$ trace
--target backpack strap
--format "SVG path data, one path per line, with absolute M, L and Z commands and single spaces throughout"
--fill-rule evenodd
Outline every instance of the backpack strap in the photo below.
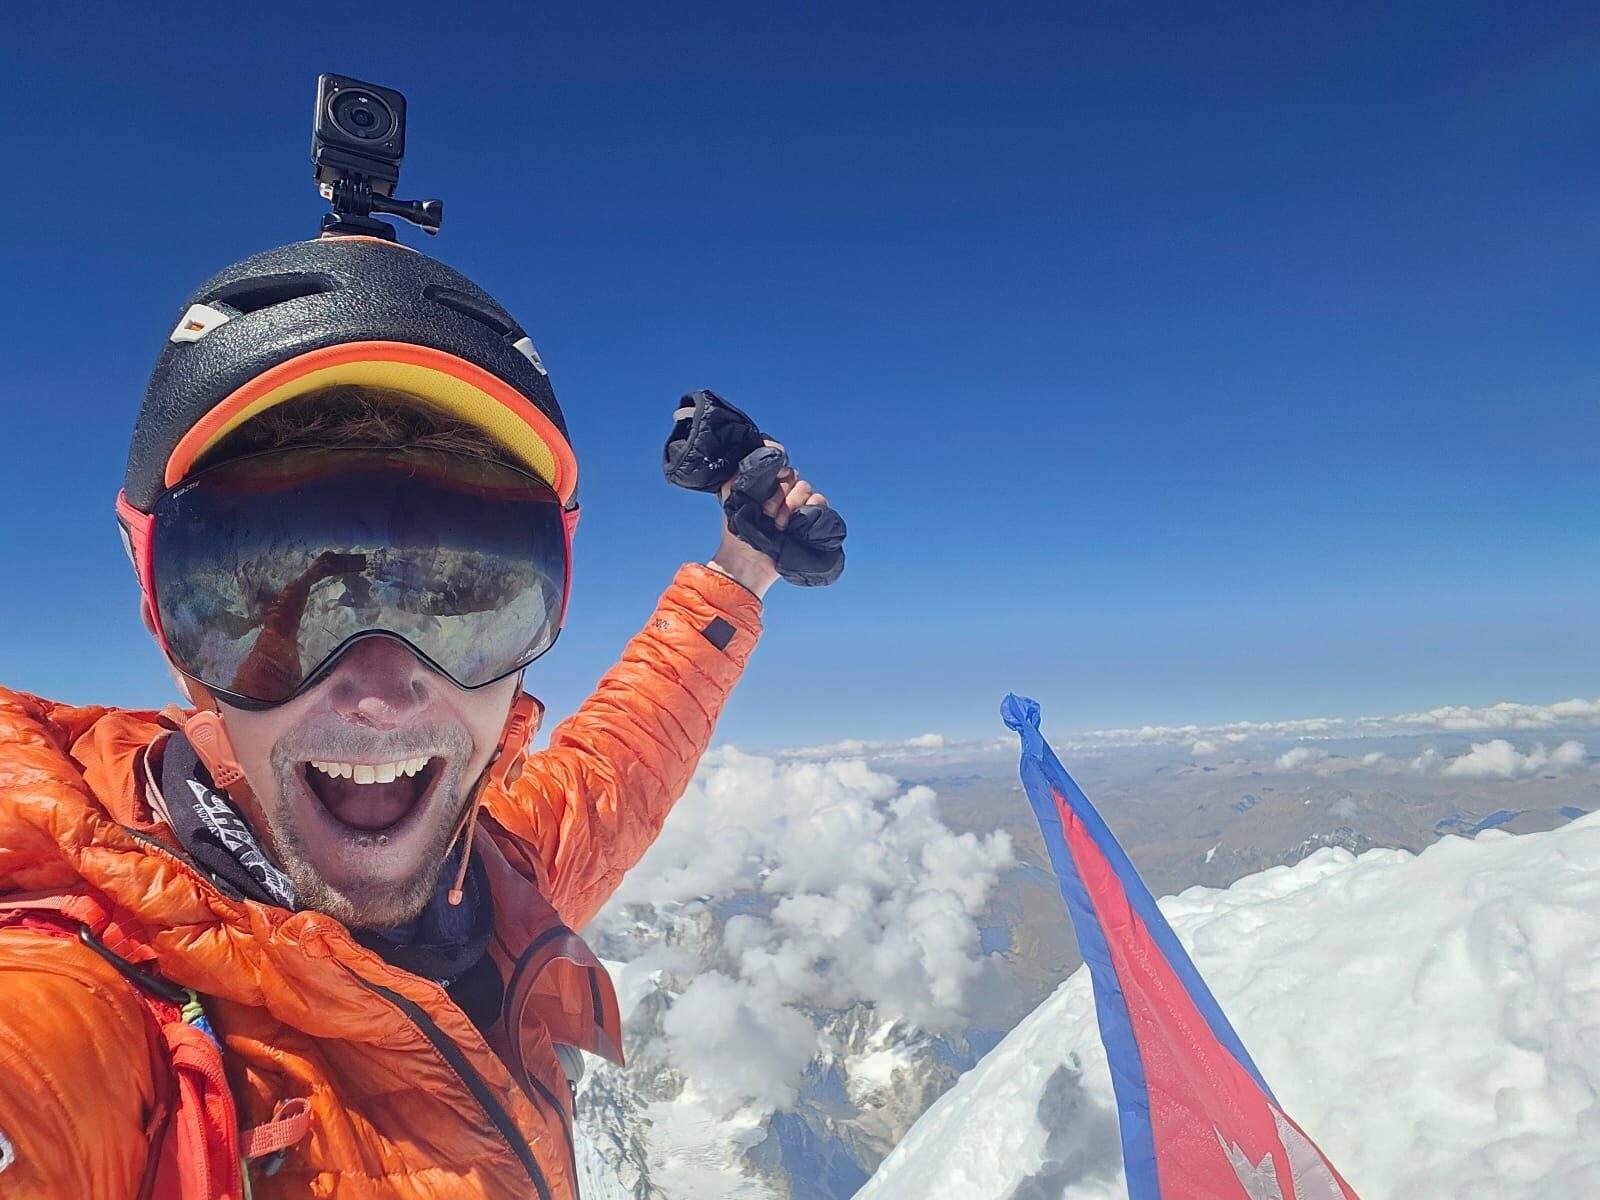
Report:
M 248 1162 L 262 1160 L 262 1172 L 267 1175 L 275 1174 L 282 1164 L 289 1148 L 305 1136 L 309 1129 L 311 1106 L 308 1098 L 298 1097 L 277 1102 L 271 1121 L 240 1132 L 240 1156 Z
M 150 1149 L 138 1194 L 139 1200 L 250 1200 L 249 1162 L 261 1159 L 264 1174 L 275 1174 L 287 1152 L 309 1130 L 310 1104 L 304 1097 L 279 1102 L 270 1121 L 243 1131 L 239 1128 L 235 1103 L 226 1078 L 220 1042 L 211 1028 L 198 993 L 139 968 L 121 952 L 125 947 L 146 960 L 155 958 L 152 949 L 115 924 L 95 897 L 82 893 L 39 893 L 0 897 L 0 927 L 23 926 L 46 936 L 76 940 L 107 961 L 132 984 L 147 1009 L 151 1074 L 156 1094 L 146 1133 Z M 106 944 L 105 933 L 116 937 L 116 950 Z

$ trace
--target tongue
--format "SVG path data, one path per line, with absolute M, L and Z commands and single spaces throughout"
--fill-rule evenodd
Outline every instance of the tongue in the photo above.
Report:
M 340 822 L 357 829 L 372 831 L 386 828 L 396 823 L 408 813 L 420 796 L 422 789 L 421 777 L 401 777 L 390 783 L 358 784 L 349 779 L 330 777 L 313 768 L 307 768 L 307 780 L 327 810 Z

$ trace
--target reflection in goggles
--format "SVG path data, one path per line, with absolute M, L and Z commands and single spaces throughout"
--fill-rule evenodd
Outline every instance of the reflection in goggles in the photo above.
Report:
M 378 632 L 398 637 L 460 685 L 473 688 L 509 674 L 548 649 L 559 629 L 567 563 L 560 504 L 548 488 L 515 470 L 464 458 L 457 469 L 470 472 L 467 484 L 441 471 L 438 460 L 457 456 L 427 455 L 429 473 L 409 470 L 410 460 L 348 451 L 311 451 L 298 454 L 340 458 L 341 471 L 273 478 L 251 460 L 223 465 L 164 495 L 156 507 L 153 559 L 158 613 L 169 650 L 182 669 L 219 691 L 271 704 L 286 698 L 360 637 Z

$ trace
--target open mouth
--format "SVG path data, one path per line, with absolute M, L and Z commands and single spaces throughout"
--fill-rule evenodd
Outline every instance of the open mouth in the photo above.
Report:
M 437 757 L 419 757 L 379 764 L 314 761 L 301 763 L 301 774 L 309 789 L 330 816 L 339 823 L 361 833 L 377 833 L 391 830 L 421 809 L 442 772 L 444 760 Z

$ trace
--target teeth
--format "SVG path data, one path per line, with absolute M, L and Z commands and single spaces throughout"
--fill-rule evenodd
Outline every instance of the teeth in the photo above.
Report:
M 357 764 L 314 760 L 308 765 L 331 777 L 352 779 L 356 784 L 389 783 L 400 777 L 413 777 L 426 767 L 429 760 L 428 755 L 381 764 Z

